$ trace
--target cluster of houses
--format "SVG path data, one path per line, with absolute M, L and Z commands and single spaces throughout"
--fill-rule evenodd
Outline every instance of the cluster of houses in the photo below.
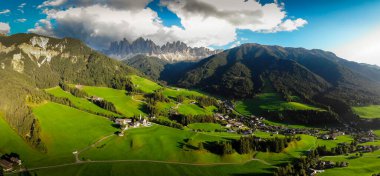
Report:
M 339 136 L 345 135 L 345 132 L 341 131 L 333 130 L 335 131 L 330 131 L 330 132 L 326 134 L 322 134 L 319 138 L 325 140 L 337 140 L 335 139 Z
M 22 162 L 18 157 L 14 156 L 8 156 L 4 155 L 6 156 L 0 157 L 3 159 L 0 159 L 0 165 L 3 169 L 4 172 L 8 172 L 14 170 L 15 167 L 23 165 L 22 164 Z
M 118 134 L 120 135 L 118 136 L 122 136 L 124 135 L 124 131 L 129 129 L 130 128 L 148 127 L 150 127 L 152 124 L 145 118 L 144 118 L 140 115 L 139 119 L 138 120 L 134 119 L 127 119 L 129 118 L 122 119 L 118 118 L 114 120 L 115 124 L 120 125 L 122 132 Z
M 227 115 L 224 115 L 220 113 L 216 113 L 214 116 L 215 119 L 219 121 L 221 121 L 225 123 L 225 128 L 228 129 L 227 132 L 232 133 L 234 133 L 239 130 L 240 132 L 241 130 L 243 134 L 252 134 L 252 130 L 248 127 L 241 121 L 240 120 L 235 118 L 231 118 Z

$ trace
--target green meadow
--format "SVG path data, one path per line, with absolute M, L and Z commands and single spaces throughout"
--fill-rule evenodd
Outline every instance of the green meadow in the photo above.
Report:
M 325 172 L 320 174 L 322 176 L 326 176 L 347 175 L 366 175 L 371 176 L 372 174 L 376 174 L 380 173 L 380 151 L 376 151 L 372 153 L 364 153 L 363 157 L 355 158 L 355 154 L 338 156 L 324 157 L 322 159 L 327 161 L 331 161 L 338 162 L 345 161 L 349 163 L 349 166 L 344 168 L 336 168 L 325 170 Z
M 141 102 L 133 100 L 131 96 L 127 95 L 125 90 L 118 90 L 110 88 L 102 87 L 85 86 L 81 89 L 83 90 L 90 95 L 100 97 L 107 101 L 112 102 L 115 106 L 118 112 L 119 112 L 127 117 L 131 117 L 141 115 L 139 114 L 145 115 L 145 104 Z
M 49 158 L 54 158 L 55 162 L 53 163 L 72 162 L 74 159 L 72 152 L 85 148 L 105 136 L 112 134 L 118 130 L 112 126 L 113 123 L 108 119 L 66 106 L 54 103 L 46 103 L 33 109 L 33 111 L 39 121 L 41 128 L 41 138 L 47 149 L 47 154 Z
M 314 107 L 313 106 L 297 102 L 288 102 L 284 101 L 278 93 L 262 93 L 257 95 L 252 99 L 243 100 L 239 101 L 236 102 L 236 110 L 240 113 L 244 115 L 250 115 L 255 113 L 259 113 L 265 111 L 272 111 L 293 110 L 321 110 L 320 108 Z
M 354 112 L 362 118 L 366 118 L 371 119 L 376 118 L 380 118 L 380 105 L 370 105 L 372 106 L 358 107 L 354 107 L 352 108 Z
M 231 155 L 221 156 L 211 153 L 205 150 L 198 150 L 198 144 L 202 142 L 224 140 L 224 138 L 207 135 L 184 130 L 180 130 L 168 127 L 157 125 L 148 128 L 128 129 L 123 137 L 115 136 L 98 144 L 89 150 L 82 153 L 80 157 L 83 157 L 86 161 L 87 159 L 94 160 L 124 160 L 128 159 L 147 160 L 172 161 L 179 162 L 202 163 L 218 163 L 227 162 L 240 163 L 251 160 L 249 155 L 240 155 L 236 153 Z
M 159 89 L 162 88 L 161 86 L 154 82 L 145 78 L 140 77 L 135 75 L 130 75 L 132 76 L 129 76 L 132 82 L 136 87 L 136 88 L 141 90 L 146 93 L 153 93 L 154 91 Z
M 87 111 L 92 112 L 108 115 L 119 116 L 118 114 L 108 111 L 102 108 L 83 98 L 79 98 L 75 96 L 70 93 L 63 90 L 59 87 L 53 87 L 55 88 L 46 89 L 45 91 L 52 95 L 56 97 L 68 98 L 73 104 L 74 106 Z
M 39 152 L 26 143 L 15 131 L 11 128 L 3 118 L 0 114 L 0 155 L 4 154 L 8 154 L 12 152 L 17 153 L 19 154 L 26 165 L 33 165 L 34 163 L 42 158 L 44 154 L 41 152 Z
M 195 130 L 199 130 L 208 131 L 212 132 L 210 131 L 221 130 L 225 128 L 220 125 L 221 124 L 211 123 L 191 123 L 193 124 L 189 124 L 188 127 L 189 128 Z
M 184 89 L 178 88 L 165 88 L 163 91 L 163 93 L 165 96 L 175 98 L 179 96 L 179 95 L 186 96 L 205 96 L 205 95 L 199 92 L 191 90 Z
M 35 173 L 40 176 L 56 176 L 79 175 L 104 176 L 104 175 L 115 176 L 125 175 L 142 176 L 150 175 L 161 176 L 183 176 L 184 174 L 188 176 L 213 176 L 217 175 L 220 176 L 243 175 L 252 175 L 271 176 L 274 168 L 259 161 L 253 161 L 243 164 L 200 165 L 190 165 L 171 163 L 169 164 L 138 161 L 134 161 L 132 162 L 98 163 L 88 163 L 50 169 L 46 169 L 38 171 L 33 171 L 32 174 Z
M 189 115 L 212 115 L 216 107 L 211 106 L 206 108 L 202 108 L 195 104 L 187 103 L 185 104 L 183 104 L 179 105 L 178 110 L 178 111 L 180 114 Z

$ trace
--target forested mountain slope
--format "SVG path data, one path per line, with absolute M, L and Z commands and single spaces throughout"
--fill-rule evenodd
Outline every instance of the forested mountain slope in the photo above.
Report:
M 40 103 L 49 97 L 40 89 L 57 86 L 61 82 L 76 83 L 90 85 L 107 86 L 111 87 L 119 82 L 126 75 L 137 71 L 123 64 L 93 50 L 78 40 L 68 38 L 58 39 L 32 34 L 18 34 L 10 36 L 4 36 L 0 37 L 0 95 L 0 112 L 5 115 L 7 121 L 19 134 L 38 146 L 39 141 L 38 136 L 38 124 L 27 104 L 31 106 L 35 103 Z
M 318 50 L 308 50 L 301 48 L 287 48 L 276 46 L 269 46 L 254 44 L 246 44 L 229 50 L 201 61 L 192 69 L 181 78 L 178 84 L 185 87 L 201 87 L 211 92 L 215 92 L 219 94 L 226 94 L 228 91 L 230 96 L 243 98 L 252 96 L 255 92 L 259 92 L 263 86 L 264 82 L 271 84 L 275 87 L 277 91 L 283 93 L 285 97 L 289 97 L 293 95 L 301 96 L 305 99 L 311 99 L 316 96 L 332 97 L 343 101 L 351 105 L 378 103 L 380 102 L 380 96 L 379 83 L 373 81 L 369 78 L 333 60 L 337 57 L 331 53 Z

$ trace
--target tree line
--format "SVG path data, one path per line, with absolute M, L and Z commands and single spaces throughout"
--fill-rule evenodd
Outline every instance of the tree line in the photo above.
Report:
M 277 153 L 281 152 L 292 142 L 301 140 L 301 137 L 292 136 L 288 136 L 281 138 L 277 137 L 273 138 L 262 138 L 254 136 L 245 136 L 238 139 L 232 139 L 224 141 L 208 142 L 201 144 L 203 149 L 204 148 L 208 150 L 213 153 L 221 155 L 231 154 L 237 152 L 240 154 L 245 154 L 257 151 L 266 152 L 273 152 Z

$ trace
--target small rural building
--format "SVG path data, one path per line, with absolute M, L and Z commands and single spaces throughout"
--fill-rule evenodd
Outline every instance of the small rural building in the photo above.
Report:
M 22 165 L 22 162 L 19 158 L 15 157 L 11 157 L 10 160 L 12 162 L 19 165 Z
M 132 122 L 132 119 L 119 119 L 119 118 L 115 120 L 115 123 L 119 125 L 126 125 Z
M 1 161 L 0 159 L 0 165 L 3 169 L 3 171 L 8 172 L 8 171 L 12 171 L 13 169 L 13 164 L 10 162 L 6 160 L 2 159 Z

